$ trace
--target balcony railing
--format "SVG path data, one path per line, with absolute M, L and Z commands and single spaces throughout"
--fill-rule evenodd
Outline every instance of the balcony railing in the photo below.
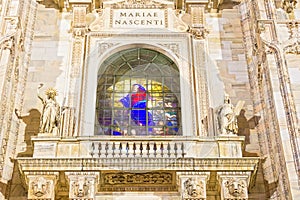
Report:
M 177 142 L 173 141 L 114 141 L 98 141 L 96 142 L 92 142 L 90 148 L 90 155 L 93 157 L 101 157 L 105 158 L 110 157 L 133 157 L 168 158 L 173 158 L 184 157 L 185 153 L 184 147 L 184 143 L 179 141 Z

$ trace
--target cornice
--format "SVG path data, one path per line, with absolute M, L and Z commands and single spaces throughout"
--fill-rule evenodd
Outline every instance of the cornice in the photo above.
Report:
M 24 172 L 43 171 L 90 171 L 113 170 L 111 169 L 120 170 L 138 170 L 142 171 L 153 170 L 171 170 L 190 171 L 188 170 L 197 171 L 249 171 L 256 172 L 257 170 L 260 158 L 256 157 L 236 158 L 142 158 L 137 157 L 133 158 L 18 158 L 17 160 L 20 170 Z

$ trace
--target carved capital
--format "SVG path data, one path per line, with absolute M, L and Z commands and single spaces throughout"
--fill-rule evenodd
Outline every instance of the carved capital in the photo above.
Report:
M 98 177 L 99 177 L 98 173 L 86 173 L 80 172 L 76 173 L 74 172 L 69 172 L 71 173 L 66 173 L 67 176 L 69 181 L 69 197 L 71 200 L 80 199 L 86 199 L 93 200 L 95 197 L 95 193 Z
M 192 34 L 194 39 L 205 39 L 207 35 L 210 32 L 204 27 L 195 27 L 191 28 L 191 26 L 188 30 L 189 33 Z
M 282 4 L 282 8 L 286 11 L 286 13 L 290 14 L 290 13 L 294 12 L 294 10 L 296 7 L 297 1 L 295 0 L 283 0 Z
M 179 175 L 180 182 L 181 194 L 183 200 L 205 200 L 206 198 L 206 185 L 207 181 L 209 178 L 209 174 L 207 173 L 197 174 L 199 173 L 186 174 L 184 173 Z
M 42 200 L 40 199 L 47 200 L 54 200 L 55 198 L 55 186 L 57 181 L 58 173 L 35 173 L 33 174 L 28 174 L 27 173 L 26 178 L 28 185 L 28 199 L 31 200 Z
M 217 177 L 219 181 L 221 189 L 221 199 L 224 200 L 233 200 L 235 199 L 244 200 L 248 199 L 248 192 L 249 178 L 249 174 L 245 173 L 229 173 L 231 174 L 218 172 L 218 176 Z

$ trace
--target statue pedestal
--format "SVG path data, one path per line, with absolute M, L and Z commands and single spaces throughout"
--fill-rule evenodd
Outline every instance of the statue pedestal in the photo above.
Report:
M 221 135 L 217 137 L 216 140 L 218 144 L 219 150 L 219 157 L 225 157 L 232 158 L 236 157 L 237 158 L 241 158 L 242 156 L 242 150 L 244 143 L 245 138 L 244 136 L 230 135 Z
M 33 153 L 33 157 L 41 157 L 45 158 L 49 157 L 52 158 L 56 157 L 57 145 L 60 139 L 60 138 L 53 136 L 53 134 L 51 133 L 39 133 L 37 137 L 32 137 L 32 140 L 34 148 Z

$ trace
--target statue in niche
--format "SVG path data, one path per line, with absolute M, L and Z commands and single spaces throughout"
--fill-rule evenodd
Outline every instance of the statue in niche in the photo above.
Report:
M 237 110 L 239 109 L 235 109 L 235 107 L 231 104 L 230 99 L 228 95 L 225 95 L 224 103 L 221 107 L 218 112 L 218 122 L 221 134 L 223 135 L 230 134 L 236 134 L 238 133 L 237 116 L 238 115 Z M 239 105 L 238 107 L 240 107 Z
M 48 88 L 45 92 L 47 98 L 42 98 L 40 95 L 40 90 L 43 86 L 42 82 L 38 87 L 37 91 L 38 95 L 38 98 L 42 101 L 43 105 L 42 115 L 41 117 L 40 132 L 43 133 L 52 133 L 57 134 L 58 132 L 59 117 L 60 111 L 60 107 L 57 102 L 55 97 L 57 96 L 57 91 L 53 88 Z

